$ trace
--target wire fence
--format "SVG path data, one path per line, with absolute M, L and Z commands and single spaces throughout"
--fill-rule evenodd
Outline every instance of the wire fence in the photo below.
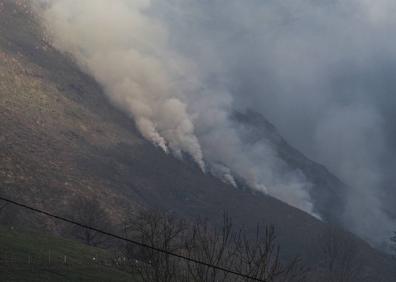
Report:
M 9 250 L 4 250 L 0 249 L 0 266 L 10 265 L 29 266 L 27 265 L 38 266 L 85 266 L 89 267 L 98 266 L 115 267 L 124 265 L 125 261 L 121 258 L 113 258 L 97 256 L 87 256 L 83 257 L 79 256 L 72 256 L 68 254 L 61 255 L 60 253 L 55 253 L 50 249 L 46 251 L 39 252 L 39 254 L 23 254 L 19 253 Z

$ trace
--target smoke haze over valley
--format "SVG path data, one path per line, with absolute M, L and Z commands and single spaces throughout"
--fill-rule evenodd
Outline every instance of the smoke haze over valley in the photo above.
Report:
M 273 142 L 263 139 L 253 141 L 248 127 L 232 118 L 236 112 L 247 113 L 251 110 L 264 116 L 277 127 L 287 141 L 312 159 L 323 164 L 346 184 L 344 194 L 345 206 L 342 212 L 342 222 L 345 227 L 373 243 L 380 244 L 390 237 L 395 226 L 395 198 L 394 180 L 396 132 L 393 122 L 396 103 L 394 76 L 396 72 L 396 40 L 391 37 L 396 31 L 396 4 L 392 1 L 326 0 L 245 1 L 229 0 L 202 1 L 180 0 L 85 0 L 48 0 L 33 2 L 52 43 L 57 49 L 71 55 L 83 70 L 92 75 L 104 88 L 110 100 L 133 118 L 141 134 L 156 146 L 180 158 L 191 157 L 203 172 L 214 174 L 233 186 L 245 185 L 273 196 L 318 218 L 323 217 L 311 195 L 313 184 L 309 177 L 280 157 Z

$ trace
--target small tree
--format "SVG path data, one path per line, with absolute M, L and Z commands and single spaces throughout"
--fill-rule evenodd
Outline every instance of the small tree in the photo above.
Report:
M 142 211 L 128 221 L 125 230 L 128 236 L 140 242 L 169 252 L 176 253 L 181 251 L 183 247 L 183 239 L 186 229 L 186 225 L 184 221 L 176 218 L 168 214 L 163 214 L 153 211 Z M 135 264 L 134 268 L 139 274 L 142 281 L 149 281 L 164 282 L 177 281 L 177 277 L 181 275 L 181 262 L 168 254 L 160 253 L 152 249 L 137 247 L 128 243 L 126 247 L 126 255 L 129 261 Z
M 228 215 L 224 214 L 222 224 L 219 228 L 213 227 L 206 221 L 198 220 L 192 227 L 191 238 L 187 240 L 185 246 L 187 255 L 197 260 L 213 265 L 231 269 L 234 265 L 235 256 L 235 252 L 233 236 L 233 225 L 231 219 Z M 193 263 L 187 263 L 188 274 L 189 274 L 191 281 L 209 282 L 210 281 L 231 281 L 229 278 L 229 274 L 210 267 Z
M 99 229 L 106 230 L 111 230 L 111 222 L 106 212 L 102 207 L 99 202 L 96 198 L 91 199 L 83 198 L 74 200 L 76 201 L 72 203 L 70 211 L 72 212 L 71 217 L 72 219 L 82 224 Z M 109 238 L 102 234 L 95 231 L 79 227 L 74 225 L 70 227 L 69 233 L 75 238 L 83 242 L 88 245 L 95 246 L 104 246 L 108 242 Z
M 299 258 L 296 258 L 286 265 L 281 261 L 280 254 L 280 247 L 276 242 L 277 237 L 274 226 L 265 226 L 257 225 L 255 236 L 252 238 L 247 236 L 247 233 L 242 230 L 238 235 L 235 243 L 237 259 L 235 264 L 238 272 L 244 273 L 251 277 L 266 281 L 305 281 L 305 277 L 306 271 Z M 247 278 L 243 281 L 250 281 L 252 280 Z

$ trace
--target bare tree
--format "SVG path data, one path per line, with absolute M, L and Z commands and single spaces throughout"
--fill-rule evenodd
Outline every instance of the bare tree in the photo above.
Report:
M 266 281 L 304 281 L 306 271 L 299 258 L 295 258 L 290 263 L 285 264 L 281 261 L 280 254 L 280 247 L 276 242 L 277 237 L 274 226 L 265 226 L 257 225 L 255 236 L 252 238 L 247 236 L 247 233 L 241 230 L 236 238 L 235 245 L 237 259 L 235 263 L 236 269 L 239 273 L 244 273 L 251 277 Z M 250 281 L 252 280 L 247 278 L 243 281 Z
M 162 214 L 158 212 L 150 211 L 142 211 L 130 220 L 125 229 L 128 236 L 142 243 L 173 253 L 181 252 L 183 245 L 183 237 L 186 230 L 186 224 L 184 220 L 178 219 L 168 214 Z M 164 282 L 177 281 L 182 272 L 181 267 L 181 262 L 168 254 L 159 253 L 154 250 L 145 248 L 137 247 L 133 245 L 127 245 L 126 254 L 129 260 L 134 264 L 134 268 L 139 274 L 142 281 L 149 281 Z
M 305 269 L 298 258 L 289 263 L 284 263 L 280 257 L 280 248 L 276 241 L 276 234 L 274 226 L 263 226 L 257 225 L 255 236 L 253 236 L 244 229 L 235 230 L 229 216 L 224 213 L 222 225 L 218 228 L 211 228 L 206 221 L 198 221 L 193 228 L 192 238 L 186 245 L 187 254 L 194 258 L 223 268 L 227 268 L 254 278 L 270 282 L 277 281 L 303 281 L 305 278 Z M 228 274 L 205 266 L 189 263 L 188 268 L 192 281 L 253 281 L 252 279 Z
M 72 213 L 71 215 L 72 219 L 82 224 L 96 228 L 109 231 L 111 228 L 111 221 L 108 216 L 106 212 L 99 202 L 96 198 L 90 199 L 84 198 L 80 198 L 75 200 L 72 204 L 70 209 Z M 108 242 L 109 238 L 102 234 L 95 231 L 79 227 L 80 226 L 72 226 L 67 228 L 71 236 L 83 242 L 88 245 L 95 246 L 104 246 Z
M 270 282 L 303 281 L 305 271 L 297 258 L 288 264 L 284 264 L 280 257 L 280 248 L 276 241 L 275 229 L 273 226 L 261 228 L 258 226 L 256 235 L 252 237 L 242 229 L 235 231 L 231 218 L 227 214 L 223 215 L 221 224 L 214 226 L 206 220 L 199 219 L 188 225 L 184 221 L 169 215 L 150 211 L 144 211 L 131 218 L 125 226 L 125 232 L 128 237 L 146 244 L 166 251 L 183 255 L 210 265 L 232 270 L 255 278 Z M 146 248 L 137 247 L 133 245 L 126 245 L 126 255 L 134 270 L 139 274 L 142 281 L 163 281 L 167 282 L 178 281 L 215 282 L 225 281 L 246 282 L 251 280 L 205 265 L 183 260 Z
M 192 226 L 191 238 L 186 241 L 186 253 L 188 256 L 200 261 L 203 261 L 209 264 L 231 269 L 234 264 L 235 256 L 235 252 L 233 236 L 233 227 L 231 219 L 227 214 L 224 214 L 222 224 L 219 228 L 213 227 L 206 221 L 199 220 Z M 213 268 L 193 263 L 187 263 L 187 268 L 191 281 L 209 282 L 210 281 L 232 281 L 228 274 Z

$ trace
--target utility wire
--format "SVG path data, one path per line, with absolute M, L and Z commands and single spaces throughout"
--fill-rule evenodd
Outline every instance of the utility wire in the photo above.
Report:
M 250 276 L 246 274 L 241 273 L 225 268 L 202 261 L 189 257 L 181 255 L 159 248 L 124 237 L 89 226 L 57 215 L 26 205 L 0 196 L 0 200 L 5 202 L 46 216 L 81 227 L 82 228 L 94 231 L 110 237 L 111 237 L 145 248 L 153 250 L 159 253 L 161 253 L 181 259 L 187 261 L 205 266 L 214 269 L 218 270 L 248 279 L 255 280 L 253 281 L 268 282 L 265 280 L 261 279 Z

